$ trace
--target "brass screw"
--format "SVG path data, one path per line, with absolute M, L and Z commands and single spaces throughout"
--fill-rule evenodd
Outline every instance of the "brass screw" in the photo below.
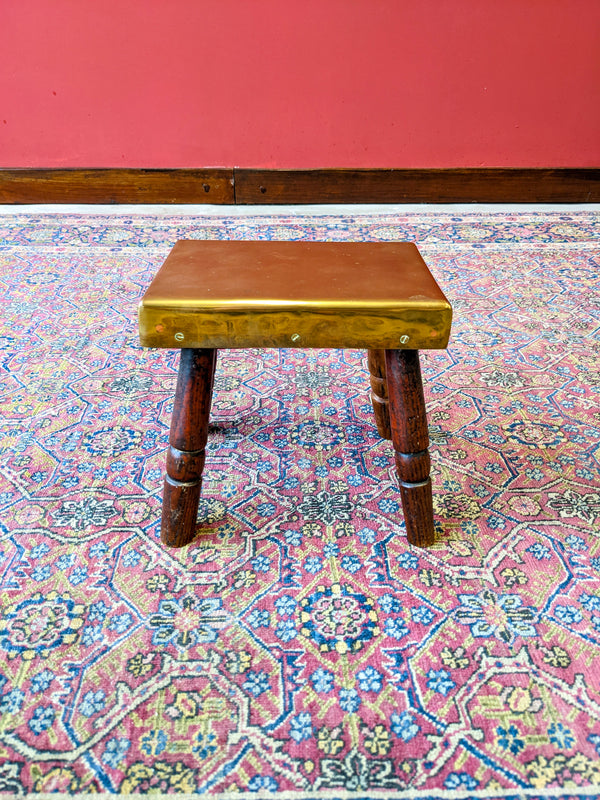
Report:
M 400 338 L 400 343 L 404 344 L 405 343 L 409 340 L 409 336 L 407 335 L 402 335 Z
M 176 332 L 178 333 L 175 333 L 174 337 L 176 341 L 183 341 L 184 339 L 184 334 L 180 332 Z
M 293 333 L 290 338 L 294 342 L 295 342 L 299 341 L 301 337 L 300 336 L 298 333 Z

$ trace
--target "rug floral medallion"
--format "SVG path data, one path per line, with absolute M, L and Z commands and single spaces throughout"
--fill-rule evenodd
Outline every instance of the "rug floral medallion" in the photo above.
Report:
M 255 797 L 316 798 L 580 798 L 600 795 L 600 215 L 592 211 L 450 213 L 431 209 L 400 214 L 257 216 L 14 214 L 0 216 L 1 383 L 0 388 L 0 791 L 8 795 L 167 794 L 212 798 Z M 450 348 L 421 355 L 430 430 L 437 544 L 427 551 L 407 545 L 390 443 L 379 438 L 372 418 L 365 353 L 355 350 L 251 350 L 220 353 L 197 538 L 180 551 L 159 544 L 162 479 L 178 359 L 177 351 L 143 350 L 137 342 L 136 304 L 175 241 L 182 238 L 415 241 L 455 308 Z

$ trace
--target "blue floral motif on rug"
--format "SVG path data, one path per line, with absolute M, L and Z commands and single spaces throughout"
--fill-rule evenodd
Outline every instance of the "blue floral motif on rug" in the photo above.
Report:
M 600 217 L 592 211 L 505 212 L 424 210 L 398 214 L 258 216 L 14 214 L 1 215 L 0 556 L 1 604 L 0 637 L 0 790 L 10 794 L 169 793 L 222 797 L 282 794 L 290 798 L 590 798 L 600 790 Z M 456 310 L 450 348 L 422 354 L 433 466 L 436 546 L 422 551 L 407 544 L 390 443 L 379 438 L 372 418 L 364 353 L 356 350 L 251 350 L 220 353 L 197 538 L 183 550 L 164 549 L 159 540 L 162 479 L 178 359 L 176 351 L 142 350 L 137 341 L 136 304 L 174 242 L 181 238 L 415 241 Z

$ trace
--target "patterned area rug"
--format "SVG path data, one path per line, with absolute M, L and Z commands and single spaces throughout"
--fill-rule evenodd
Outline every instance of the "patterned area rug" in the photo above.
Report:
M 208 797 L 365 798 L 556 798 L 597 796 L 600 789 L 600 215 L 591 211 L 517 213 L 474 211 L 458 214 L 434 210 L 377 216 L 227 216 L 16 214 L 0 217 L 2 330 L 0 504 L 1 563 L 0 790 L 10 794 L 173 793 Z M 220 357 L 197 539 L 184 550 L 164 550 L 158 537 L 163 465 L 178 357 L 174 351 L 142 351 L 137 342 L 136 303 L 177 238 L 415 240 L 456 310 L 450 349 L 421 355 L 431 435 L 437 542 L 429 551 L 407 546 L 390 444 L 379 439 L 372 419 L 364 354 L 358 351 L 230 351 Z

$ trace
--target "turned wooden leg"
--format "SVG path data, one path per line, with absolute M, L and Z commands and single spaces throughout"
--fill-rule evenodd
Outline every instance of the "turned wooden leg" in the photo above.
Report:
M 408 540 L 412 544 L 423 547 L 432 545 L 434 541 L 432 490 L 430 476 L 430 459 L 428 450 L 429 440 L 418 350 L 385 350 L 392 438 L 399 480 Z
M 170 446 L 167 455 L 166 474 L 164 489 L 161 536 L 162 542 L 169 546 L 180 547 L 189 543 L 194 538 L 203 471 L 217 350 L 210 349 L 182 349 L 169 437 Z
M 370 374 L 371 392 L 371 397 L 377 429 L 380 436 L 391 441 L 392 436 L 391 434 L 386 375 L 385 350 L 368 350 L 368 366 Z

